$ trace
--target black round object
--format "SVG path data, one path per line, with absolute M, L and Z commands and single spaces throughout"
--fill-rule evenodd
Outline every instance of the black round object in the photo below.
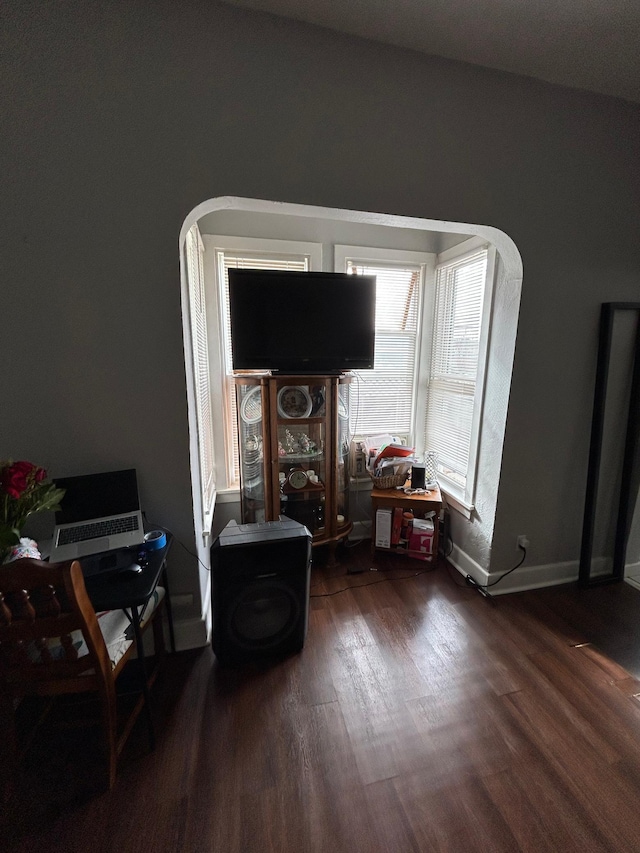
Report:
M 281 644 L 297 626 L 300 616 L 300 603 L 290 586 L 276 580 L 254 582 L 244 588 L 229 603 L 227 622 L 229 634 L 237 645 L 247 650 L 267 648 Z

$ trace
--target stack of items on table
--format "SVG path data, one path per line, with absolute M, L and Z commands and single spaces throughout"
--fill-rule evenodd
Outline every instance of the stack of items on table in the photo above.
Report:
M 368 471 L 373 479 L 392 476 L 403 478 L 402 483 L 406 480 L 413 464 L 418 462 L 414 455 L 415 449 L 402 444 L 395 438 L 388 434 L 366 437 L 361 442 L 366 455 L 366 466 Z

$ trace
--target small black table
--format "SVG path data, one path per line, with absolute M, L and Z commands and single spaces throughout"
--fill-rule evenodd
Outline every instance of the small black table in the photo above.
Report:
M 167 612 L 171 649 L 175 653 L 175 642 L 173 620 L 167 572 L 167 558 L 172 542 L 173 537 L 167 532 L 167 544 L 162 548 L 146 552 L 146 558 L 141 572 L 131 577 L 108 572 L 85 578 L 85 586 L 89 597 L 96 612 L 111 610 L 122 610 L 131 614 L 135 642 L 142 673 L 142 689 L 152 745 L 154 739 L 149 700 L 149 689 L 140 624 L 140 619 L 146 605 L 153 594 L 161 578 L 165 593 L 164 599 Z
M 136 611 L 138 618 L 162 578 L 162 585 L 165 589 L 165 595 L 172 652 L 175 651 L 175 643 L 167 571 L 167 557 L 174 537 L 167 533 L 167 543 L 163 548 L 146 552 L 146 562 L 142 567 L 142 572 L 131 577 L 114 573 L 106 572 L 85 578 L 85 587 L 96 612 L 119 609 Z

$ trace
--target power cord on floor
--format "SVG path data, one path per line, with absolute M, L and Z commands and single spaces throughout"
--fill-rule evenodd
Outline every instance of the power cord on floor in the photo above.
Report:
M 404 580 L 435 571 L 437 564 L 431 567 L 423 570 L 399 577 L 386 577 L 378 580 L 372 581 L 366 583 L 349 585 L 329 593 L 319 593 L 311 594 L 309 598 L 328 597 L 350 590 L 361 588 L 382 583 L 386 583 L 397 580 Z M 370 569 L 370 571 L 379 571 L 376 569 Z M 323 581 L 313 586 L 320 585 Z
M 488 584 L 479 584 L 471 575 L 467 574 L 465 580 L 465 584 L 476 589 L 485 597 L 493 598 L 487 590 L 500 582 L 523 564 L 526 558 L 527 551 L 525 547 L 521 545 L 517 545 L 523 553 L 522 557 L 517 564 L 507 571 L 493 582 Z

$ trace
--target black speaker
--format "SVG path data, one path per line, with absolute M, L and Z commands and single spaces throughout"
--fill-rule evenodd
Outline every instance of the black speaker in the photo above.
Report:
M 424 489 L 426 484 L 426 470 L 424 465 L 413 465 L 411 472 L 411 489 Z
M 306 527 L 293 520 L 282 517 L 280 521 L 239 525 L 234 521 L 229 522 L 211 546 L 213 634 L 212 643 L 215 655 L 222 664 L 260 659 L 299 651 L 303 647 L 307 631 L 311 558 L 311 535 Z

